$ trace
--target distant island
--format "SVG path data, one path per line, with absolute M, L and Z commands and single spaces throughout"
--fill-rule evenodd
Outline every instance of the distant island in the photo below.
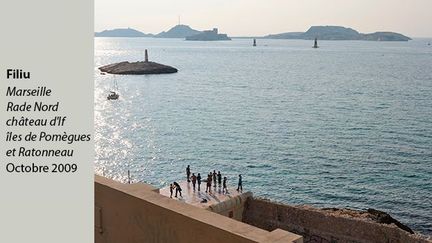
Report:
M 117 63 L 110 64 L 100 67 L 99 66 L 99 70 L 104 73 L 116 74 L 125 75 L 133 75 L 156 74 L 162 74 L 175 73 L 179 70 L 173 67 L 149 61 L 148 55 L 148 51 L 149 50 L 145 49 L 145 61 L 131 62 L 125 61 Z
M 120 29 L 105 30 L 101 32 L 97 32 L 95 33 L 95 37 L 153 37 L 153 34 L 146 34 L 137 30 L 130 28 L 118 28 Z
M 103 30 L 105 31 L 95 33 L 95 37 L 143 37 L 166 38 L 185 38 L 186 40 L 207 41 L 228 40 L 232 40 L 225 34 L 219 34 L 217 28 L 213 28 L 212 30 L 199 31 L 194 29 L 187 25 L 181 25 L 179 24 L 166 31 L 160 33 L 155 35 L 151 34 L 146 34 L 137 30 L 129 28 L 124 28 L 108 30 Z
M 228 40 L 232 40 L 225 34 L 219 34 L 217 28 L 213 28 L 213 30 L 207 30 L 195 35 L 190 36 L 186 37 L 186 40 L 191 41 L 211 41 Z
M 408 41 L 412 39 L 399 33 L 389 32 L 377 32 L 369 34 L 363 34 L 353 29 L 339 26 L 311 26 L 308 31 L 304 32 L 290 32 L 278 34 L 268 35 L 261 38 L 274 39 L 298 39 L 311 40 L 317 38 L 321 40 L 357 40 L 380 41 Z
M 360 33 L 354 29 L 340 26 L 312 26 L 305 32 L 289 32 L 277 34 L 273 34 L 261 37 L 255 37 L 253 38 L 270 39 L 297 39 L 312 40 L 316 38 L 320 40 L 356 40 L 379 41 L 409 41 L 411 38 L 399 33 L 391 32 L 378 32 L 366 34 Z M 177 25 L 166 31 L 164 31 L 156 35 L 144 33 L 134 29 L 128 28 L 124 28 L 109 30 L 105 30 L 101 32 L 96 32 L 94 37 L 143 37 L 166 38 L 184 38 L 191 41 L 205 41 L 226 40 L 230 40 L 232 39 L 225 34 L 219 34 L 217 29 L 202 31 L 196 30 L 187 25 Z
M 184 25 L 177 25 L 165 32 L 165 31 L 162 32 L 154 36 L 154 37 L 159 38 L 187 38 L 185 37 L 196 35 L 201 33 L 202 32 L 191 28 L 190 26 Z

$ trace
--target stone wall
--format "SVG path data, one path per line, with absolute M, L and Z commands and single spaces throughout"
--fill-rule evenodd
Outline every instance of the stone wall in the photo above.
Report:
M 209 206 L 208 210 L 219 214 L 236 220 L 241 221 L 244 214 L 244 207 L 246 202 L 248 198 L 252 198 L 252 194 L 251 192 L 247 192 L 237 196 L 233 197 L 229 200 L 220 203 L 216 205 Z
M 399 228 L 393 224 L 388 225 L 384 224 L 380 224 L 366 218 L 358 218 L 348 214 L 336 214 L 331 211 L 322 210 L 310 207 L 300 206 L 292 206 L 276 203 L 261 199 L 250 198 L 246 203 L 243 219 L 244 222 L 266 230 L 272 230 L 278 228 L 302 235 L 305 243 L 415 243 L 430 243 L 432 242 L 419 237 L 418 235 L 411 234 Z

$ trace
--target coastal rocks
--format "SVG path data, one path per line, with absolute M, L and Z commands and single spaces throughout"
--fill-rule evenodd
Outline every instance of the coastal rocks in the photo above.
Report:
M 394 219 L 386 213 L 372 209 L 365 211 L 361 211 L 349 209 L 328 208 L 320 209 L 305 205 L 299 206 L 288 205 L 270 201 L 265 199 L 255 198 L 248 198 L 243 215 L 243 222 L 247 223 L 265 230 L 272 231 L 278 228 L 292 232 L 303 236 L 303 242 L 307 243 L 318 242 L 350 243 L 357 242 L 381 242 L 404 243 L 432 243 L 429 237 L 414 232 L 406 226 Z
M 116 63 L 103 66 L 98 68 L 100 71 L 112 74 L 132 75 L 155 74 L 162 74 L 175 73 L 179 71 L 176 68 L 169 66 L 153 62 L 147 62 L 143 61 L 139 62 L 129 62 L 125 61 L 125 62 Z
M 374 209 L 368 209 L 365 211 L 354 210 L 350 209 L 334 208 L 323 208 L 322 210 L 334 216 L 347 216 L 353 218 L 361 219 L 366 220 L 371 220 L 377 223 L 382 224 L 389 224 L 387 225 L 393 224 L 397 226 L 399 228 L 414 235 L 414 231 L 410 228 L 392 217 L 392 216 L 385 212 Z
M 386 224 L 394 224 L 401 229 L 406 231 L 412 234 L 414 234 L 414 231 L 410 228 L 392 217 L 387 213 L 378 210 L 372 209 L 368 209 L 367 212 L 368 213 L 370 218 L 379 223 Z

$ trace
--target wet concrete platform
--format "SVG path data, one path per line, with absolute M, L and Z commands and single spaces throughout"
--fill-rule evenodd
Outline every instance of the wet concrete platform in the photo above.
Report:
M 204 181 L 201 185 L 201 189 L 199 192 L 197 184 L 194 192 L 191 182 L 184 181 L 182 182 L 178 182 L 182 190 L 182 197 L 178 194 L 176 199 L 175 194 L 175 189 L 174 189 L 172 199 L 177 200 L 199 207 L 206 209 L 234 199 L 242 197 L 246 197 L 252 193 L 243 191 L 244 192 L 237 192 L 235 188 L 228 188 L 228 193 L 222 193 L 222 186 L 220 187 L 217 185 L 215 188 L 212 184 L 211 192 L 205 192 L 206 187 L 206 183 Z M 170 193 L 169 186 L 159 189 L 160 194 L 167 197 L 170 197 Z

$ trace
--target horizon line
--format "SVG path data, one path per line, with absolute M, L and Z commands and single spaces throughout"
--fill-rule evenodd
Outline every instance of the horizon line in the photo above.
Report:
M 110 28 L 105 27 L 105 29 L 101 30 L 97 31 L 99 30 L 94 29 L 94 33 L 98 33 L 109 30 L 122 29 L 133 29 L 141 32 L 148 35 L 156 35 L 166 31 L 167 30 L 163 30 L 157 33 L 153 33 L 147 32 L 144 31 L 139 28 L 136 28 L 128 26 L 129 27 L 108 27 Z M 228 35 L 232 38 L 261 38 L 269 35 L 287 33 L 304 32 L 306 31 L 283 31 L 285 32 L 273 33 L 269 33 L 262 35 L 236 35 L 238 36 L 232 35 Z M 369 33 L 364 33 L 357 30 L 351 27 L 347 27 L 342 25 L 312 25 L 308 28 L 310 28 L 314 26 L 334 26 L 348 28 L 355 30 L 361 34 L 367 34 Z M 432 36 L 410 36 L 403 34 L 404 35 L 413 39 L 428 39 L 432 38 Z M 383 32 L 390 32 L 402 34 L 403 33 L 387 30 L 382 30 L 373 32 L 370 33 Z M 170 28 L 170 29 L 177 26 L 181 25 L 183 26 L 187 26 L 195 30 L 194 28 L 187 24 L 177 24 L 171 27 Z M 205 31 L 203 30 L 197 30 L 200 31 Z M 207 30 L 211 30 L 209 29 L 204 29 Z

